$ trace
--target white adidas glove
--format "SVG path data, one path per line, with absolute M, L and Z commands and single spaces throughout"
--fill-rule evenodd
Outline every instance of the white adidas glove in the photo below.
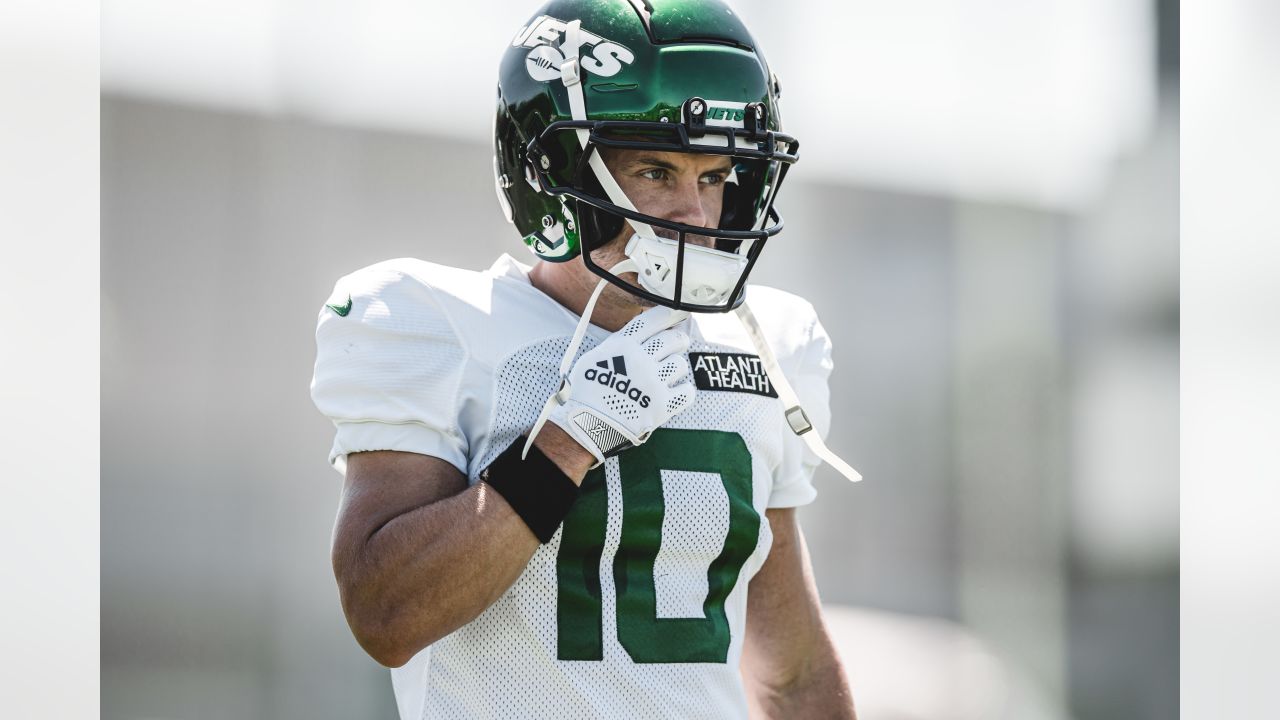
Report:
M 567 374 L 564 387 L 553 397 L 559 402 L 548 417 L 602 462 L 607 458 L 646 441 L 652 431 L 691 404 L 696 392 L 687 355 L 690 339 L 686 329 L 688 313 L 657 305 L 645 311 L 593 349 L 580 357 Z

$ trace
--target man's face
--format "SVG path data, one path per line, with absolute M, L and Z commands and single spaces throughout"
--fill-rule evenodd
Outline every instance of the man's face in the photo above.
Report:
M 732 168 L 732 161 L 728 156 L 626 149 L 600 148 L 601 157 L 622 190 L 639 212 L 672 221 L 709 228 L 718 227 L 723 203 L 724 183 Z M 617 236 L 591 252 L 592 261 L 601 267 L 610 268 L 625 259 L 625 246 L 634 231 L 630 223 L 624 222 Z M 655 304 L 610 285 L 600 300 L 602 307 L 646 308 Z M 688 243 L 714 247 L 713 238 L 697 235 L 686 235 Z M 575 263 L 581 269 L 584 286 L 594 285 L 595 278 L 585 267 Z M 676 232 L 654 226 L 653 231 L 661 237 L 676 239 Z M 619 277 L 632 284 L 638 283 L 635 273 L 624 273 Z
M 624 193 L 641 213 L 694 226 L 713 228 L 718 227 L 723 203 L 724 183 L 732 168 L 730 157 L 688 153 L 625 149 L 600 148 L 602 158 Z M 621 233 L 609 243 L 625 243 L 633 231 L 629 223 L 624 223 Z M 693 243 L 710 247 L 714 244 L 710 237 L 691 235 L 687 239 Z M 676 232 L 656 227 L 654 233 L 675 240 Z

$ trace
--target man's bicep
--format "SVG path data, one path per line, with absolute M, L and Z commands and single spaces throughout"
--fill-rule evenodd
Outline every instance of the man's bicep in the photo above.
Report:
M 351 543 L 362 544 L 394 518 L 464 491 L 467 487 L 466 477 L 451 462 L 435 457 L 416 453 L 393 451 L 355 452 L 347 456 L 346 473 L 334 536 L 335 556 L 340 546 Z

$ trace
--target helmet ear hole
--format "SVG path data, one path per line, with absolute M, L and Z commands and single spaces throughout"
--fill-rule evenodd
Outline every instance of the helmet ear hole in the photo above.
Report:
M 578 216 L 582 219 L 583 229 L 581 236 L 583 249 L 590 251 L 602 247 L 621 233 L 625 222 L 624 218 L 601 210 L 583 201 L 577 201 Z M 603 198 L 607 196 L 603 187 L 592 168 L 584 164 L 576 180 L 586 193 L 594 197 Z
M 583 201 L 576 201 L 577 216 L 581 219 L 582 231 L 580 235 L 582 246 L 587 251 L 592 251 L 604 246 L 611 240 L 619 235 L 623 229 L 624 219 L 601 210 Z

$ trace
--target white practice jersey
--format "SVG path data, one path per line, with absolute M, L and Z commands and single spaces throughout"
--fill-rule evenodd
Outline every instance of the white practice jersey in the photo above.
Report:
M 732 314 L 696 314 L 692 318 L 689 357 L 698 391 L 695 402 L 652 434 L 646 443 L 609 460 L 586 476 L 578 502 L 550 542 L 540 546 L 516 583 L 478 618 L 424 650 L 391 674 L 402 719 L 745 718 L 747 713 L 740 671 L 749 581 L 765 560 L 773 539 L 764 510 L 806 504 L 816 496 L 811 477 L 819 461 L 786 425 L 782 407 L 746 334 Z M 342 472 L 348 453 L 377 450 L 414 452 L 445 459 L 476 483 L 483 468 L 532 427 L 546 399 L 558 388 L 558 366 L 580 318 L 529 284 L 526 267 L 504 255 L 486 272 L 473 272 L 406 258 L 379 263 L 340 279 L 330 304 L 320 311 L 312 399 L 338 430 L 329 460 Z M 752 285 L 746 297 L 783 369 L 817 429 L 825 435 L 829 422 L 827 378 L 831 368 L 829 339 L 807 301 L 778 290 Z M 609 333 L 591 325 L 581 351 L 592 348 Z

